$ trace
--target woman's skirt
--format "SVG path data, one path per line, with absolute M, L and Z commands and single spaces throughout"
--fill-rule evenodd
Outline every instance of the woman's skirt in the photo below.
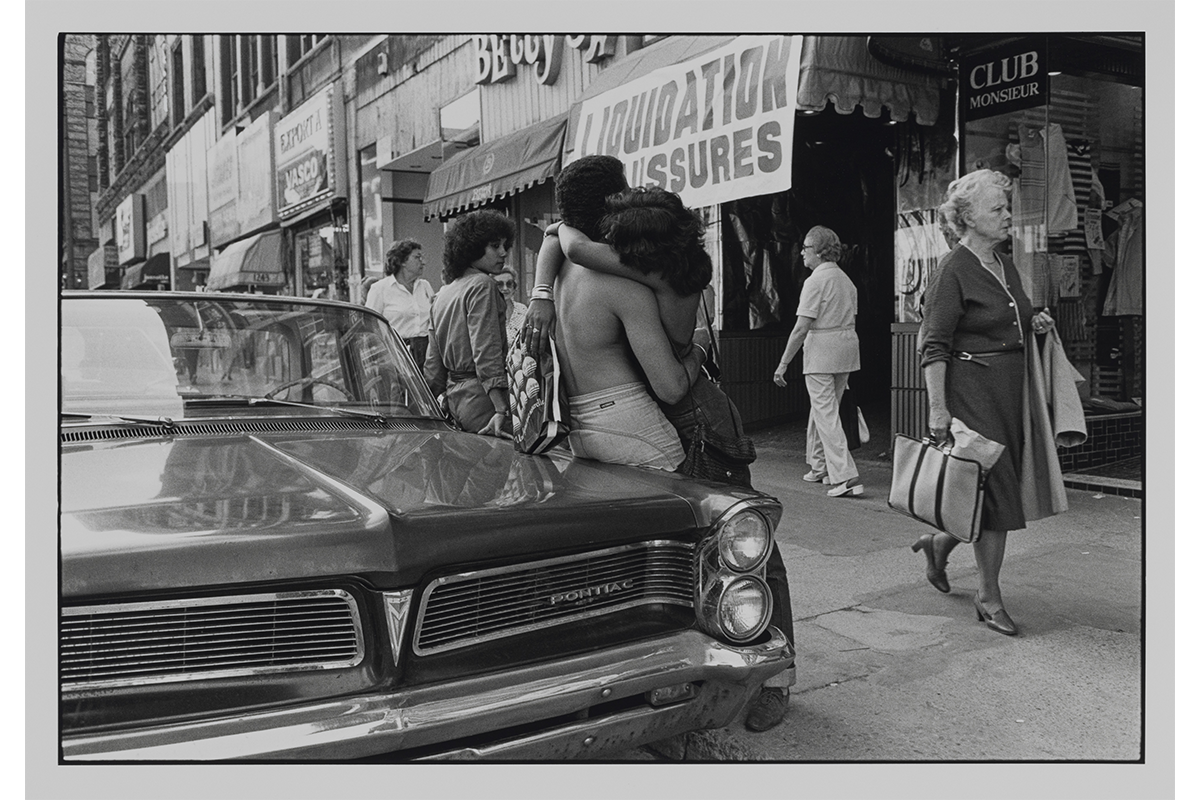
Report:
M 951 357 L 947 371 L 947 406 L 951 415 L 961 420 L 970 428 L 988 438 L 1005 445 L 1005 451 L 986 478 L 981 527 L 987 530 L 1009 531 L 1024 528 L 1026 524 L 1021 497 L 1019 468 L 1023 443 L 1022 411 L 1024 382 L 1026 378 L 1025 353 L 1019 351 L 967 361 Z

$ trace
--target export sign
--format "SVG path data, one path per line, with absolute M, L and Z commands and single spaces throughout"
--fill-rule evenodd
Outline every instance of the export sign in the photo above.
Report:
M 699 207 L 756 195 L 785 191 L 791 184 L 791 155 L 802 36 L 744 36 L 693 60 L 660 69 L 582 103 L 572 160 L 590 154 L 609 154 L 622 160 L 630 186 L 659 186 L 680 194 L 686 206 Z
M 277 194 L 281 216 L 300 207 L 325 198 L 333 193 L 330 164 L 334 149 L 334 134 L 330 121 L 330 94 L 327 90 L 312 98 L 276 124 L 274 132 Z
M 1045 104 L 1049 100 L 1050 90 L 1045 44 L 1037 40 L 1025 40 L 1017 44 L 962 60 L 960 68 L 961 109 L 963 121 L 977 120 Z

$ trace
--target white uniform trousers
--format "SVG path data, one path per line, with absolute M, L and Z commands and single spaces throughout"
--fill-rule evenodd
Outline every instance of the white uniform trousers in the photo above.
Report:
M 807 431 L 807 461 L 814 472 L 827 472 L 830 484 L 835 485 L 856 477 L 859 473 L 849 448 L 839 417 L 839 406 L 842 395 L 847 385 L 849 373 L 819 374 L 805 374 L 805 380 L 811 405 Z

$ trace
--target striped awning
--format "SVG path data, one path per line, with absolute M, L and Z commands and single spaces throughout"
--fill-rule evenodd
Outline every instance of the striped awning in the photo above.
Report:
M 445 217 L 457 212 L 479 207 L 490 201 L 513 194 L 553 177 L 561 168 L 561 158 L 567 118 L 566 113 L 458 154 L 430 174 L 424 205 L 425 218 Z

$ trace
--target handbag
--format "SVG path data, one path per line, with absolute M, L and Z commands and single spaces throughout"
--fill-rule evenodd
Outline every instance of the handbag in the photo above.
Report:
M 677 472 L 692 478 L 752 488 L 749 465 L 756 459 L 756 451 L 752 440 L 743 434 L 736 437 L 729 437 L 718 434 L 703 420 L 699 420 L 696 425 L 684 459 Z
M 510 347 L 506 361 L 509 387 L 509 403 L 512 420 L 514 447 L 520 452 L 533 455 L 544 453 L 563 441 L 569 433 L 569 402 L 566 394 L 554 340 L 552 337 L 547 348 L 538 359 L 527 353 L 521 340 L 515 340 Z
M 980 535 L 985 470 L 979 462 L 950 454 L 953 441 L 939 446 L 929 439 L 917 440 L 903 434 L 896 434 L 893 449 L 893 471 L 888 504 L 893 509 L 932 526 L 963 542 L 974 542 Z
M 847 440 L 848 449 L 853 450 L 870 441 L 870 433 L 861 410 L 857 405 L 850 387 L 847 385 L 843 393 L 839 406 L 839 418 Z
M 689 406 L 682 414 L 668 414 L 668 420 L 675 426 L 687 448 L 684 460 L 677 470 L 681 474 L 698 479 L 752 488 L 749 465 L 756 460 L 757 455 L 753 440 L 745 434 L 735 405 L 713 380 L 701 375 L 688 390 Z

